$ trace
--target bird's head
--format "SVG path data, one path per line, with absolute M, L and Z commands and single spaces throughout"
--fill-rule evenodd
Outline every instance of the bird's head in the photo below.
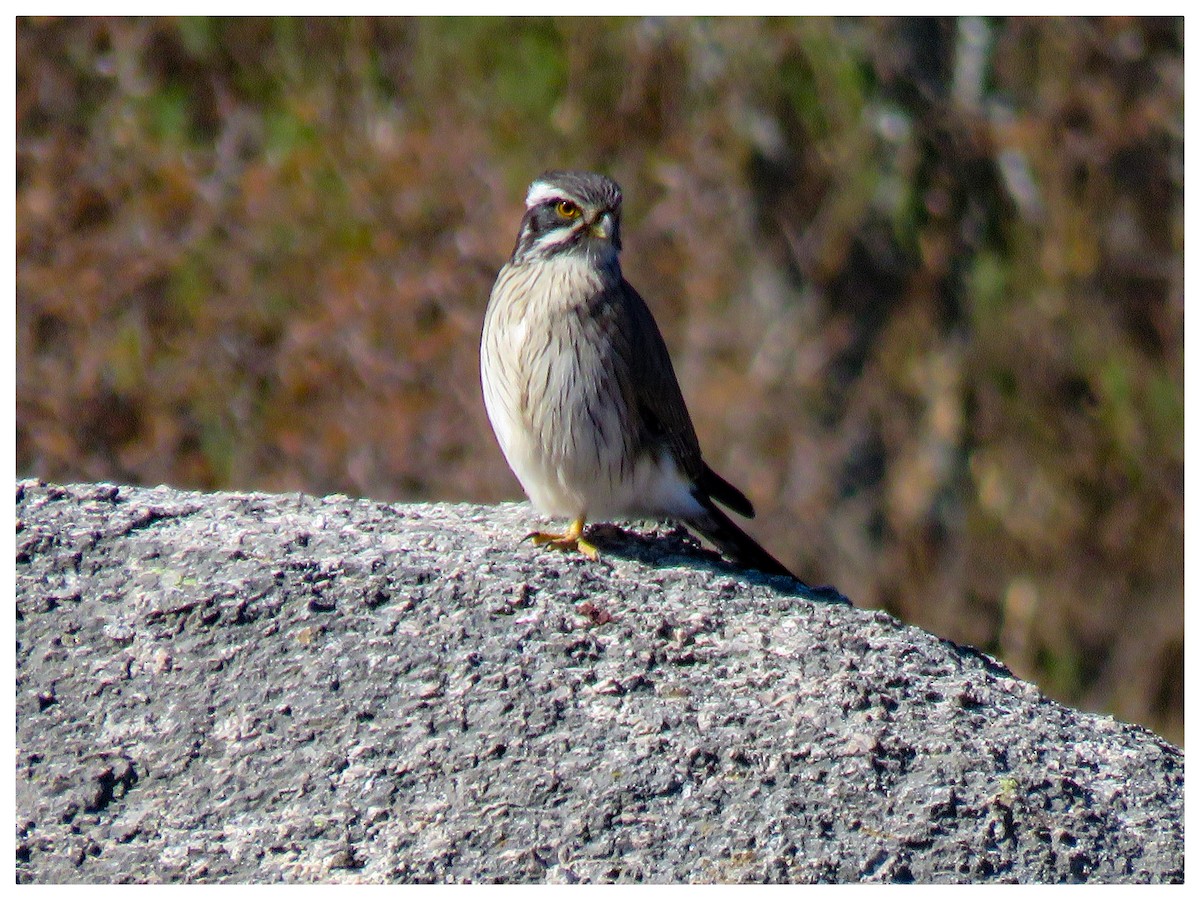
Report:
M 617 255 L 621 248 L 620 223 L 621 189 L 613 180 L 596 173 L 576 171 L 551 171 L 543 174 L 531 184 L 526 199 L 526 208 L 512 259 L 518 263 L 548 258 L 563 254 L 580 254 L 596 265 L 616 265 Z

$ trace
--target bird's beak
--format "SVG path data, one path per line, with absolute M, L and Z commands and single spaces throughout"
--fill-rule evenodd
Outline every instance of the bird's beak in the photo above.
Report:
M 606 212 L 590 225 L 588 231 L 591 236 L 602 240 L 607 239 L 613 234 L 613 217 L 611 213 Z

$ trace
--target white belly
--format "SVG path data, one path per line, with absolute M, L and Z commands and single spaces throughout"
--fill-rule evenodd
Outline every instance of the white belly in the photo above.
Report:
M 535 431 L 510 408 L 493 400 L 488 405 L 489 417 L 506 460 L 533 504 L 545 515 L 572 519 L 583 517 L 593 520 L 667 516 L 685 518 L 701 514 L 702 508 L 689 492 L 691 485 L 679 472 L 672 458 L 666 454 L 657 459 L 646 453 L 624 466 L 609 450 L 585 439 L 568 445 L 550 446 L 535 438 Z
M 667 516 L 687 518 L 703 511 L 690 492 L 691 486 L 669 455 L 636 450 L 629 429 L 625 394 L 618 388 L 629 376 L 617 370 L 620 361 L 606 357 L 607 343 L 588 334 L 563 332 L 571 327 L 580 327 L 578 317 L 514 316 L 488 306 L 481 351 L 481 372 L 486 410 L 506 460 L 534 505 L 547 516 L 594 519 Z

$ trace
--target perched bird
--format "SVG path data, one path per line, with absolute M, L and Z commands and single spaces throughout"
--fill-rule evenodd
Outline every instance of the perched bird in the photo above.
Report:
M 622 190 L 611 178 L 590 172 L 549 171 L 532 182 L 513 255 L 497 276 L 486 312 L 481 343 L 481 379 L 487 413 L 504 456 L 534 505 L 545 515 L 571 520 L 565 534 L 532 533 L 534 543 L 597 557 L 597 550 L 583 538 L 586 520 L 673 517 L 698 532 L 734 562 L 768 573 L 795 576 L 720 510 L 718 503 L 747 518 L 755 512 L 745 495 L 706 465 L 662 336 L 644 300 L 624 278 L 619 263 Z

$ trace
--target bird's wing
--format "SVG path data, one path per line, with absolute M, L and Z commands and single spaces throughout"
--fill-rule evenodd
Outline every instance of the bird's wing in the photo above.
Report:
M 700 447 L 662 336 L 646 304 L 628 282 L 622 281 L 620 289 L 625 295 L 609 307 L 613 314 L 630 318 L 613 332 L 628 337 L 616 345 L 618 355 L 630 371 L 634 406 L 641 420 L 639 430 L 642 447 L 667 448 L 674 456 L 680 468 L 694 483 L 693 493 L 703 509 L 701 513 L 686 520 L 687 524 L 709 540 L 734 561 L 772 575 L 796 576 L 731 520 L 713 501 L 719 502 L 741 515 L 753 517 L 754 509 L 743 493 L 712 470 L 701 458 Z
M 603 298 L 600 308 L 613 317 L 607 330 L 618 356 L 631 377 L 619 381 L 630 386 L 627 402 L 637 421 L 637 440 L 641 447 L 666 450 L 671 453 L 680 469 L 694 484 L 696 493 L 706 498 L 711 497 L 740 515 L 753 519 L 755 512 L 752 504 L 743 493 L 710 468 L 702 458 L 698 439 L 672 365 L 667 347 L 655 320 L 643 299 L 629 283 L 623 280 L 608 290 L 621 292 L 620 296 Z
M 646 448 L 665 448 L 671 453 L 682 472 L 698 484 L 708 469 L 702 459 L 698 439 L 673 368 L 665 342 L 650 311 L 637 291 L 623 278 L 621 284 L 611 289 L 621 291 L 623 296 L 611 307 L 629 320 L 613 332 L 620 337 L 615 348 L 629 370 L 632 389 L 631 407 L 639 420 L 639 443 Z

